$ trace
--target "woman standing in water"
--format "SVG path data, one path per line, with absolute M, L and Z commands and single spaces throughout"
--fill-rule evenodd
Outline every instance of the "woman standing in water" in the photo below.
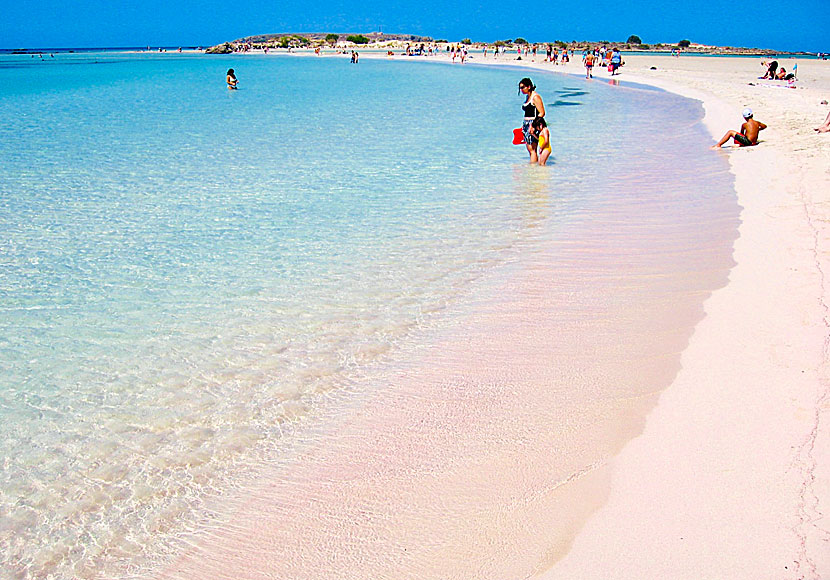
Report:
M 526 100 L 522 107 L 524 114 L 522 129 L 526 146 L 529 154 L 531 163 L 538 163 L 537 148 L 537 139 L 532 130 L 531 126 L 535 118 L 545 116 L 545 110 L 542 98 L 535 90 L 537 88 L 533 84 L 530 78 L 525 77 L 518 83 L 519 91 L 526 96 Z
M 226 80 L 228 87 L 228 89 L 233 90 L 237 89 L 237 84 L 238 82 L 236 78 L 234 69 L 229 69 L 227 72 Z

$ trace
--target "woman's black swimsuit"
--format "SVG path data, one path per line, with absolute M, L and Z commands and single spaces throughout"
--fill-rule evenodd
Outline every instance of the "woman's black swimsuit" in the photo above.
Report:
M 522 128 L 525 143 L 529 145 L 535 145 L 539 138 L 531 132 L 531 126 L 538 113 L 534 104 L 529 99 L 522 107 L 524 114 L 524 118 Z

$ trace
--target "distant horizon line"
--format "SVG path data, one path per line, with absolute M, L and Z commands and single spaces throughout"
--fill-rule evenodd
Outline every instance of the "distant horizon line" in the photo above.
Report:
M 31 52 L 36 51 L 46 52 L 51 51 L 88 50 L 130 50 L 137 49 L 141 50 L 154 49 L 176 49 L 180 48 L 185 49 L 194 49 L 212 46 L 208 44 L 195 44 L 191 45 L 145 45 L 123 46 L 84 46 L 46 47 L 42 46 L 34 47 L 0 47 L 0 51 L 4 52 L 21 51 Z
M 0 52 L 4 53 L 19 52 L 27 53 L 110 50 L 114 51 L 135 50 L 147 50 L 156 51 L 160 49 L 169 49 L 176 50 L 208 48 L 216 45 L 208 43 L 201 44 L 163 45 L 156 45 L 98 46 L 31 46 L 0 47 Z M 751 51 L 764 52 L 774 54 L 801 54 L 810 55 L 829 54 L 822 51 L 798 50 L 782 50 L 754 47 L 709 45 L 705 44 L 693 43 L 700 47 L 711 49 Z M 223 41 L 218 44 L 233 43 L 246 38 L 261 36 L 282 35 L 325 34 L 318 32 L 279 32 L 277 33 L 254 34 L 233 40 Z M 439 42 L 434 37 L 412 34 L 381 32 L 362 33 L 369 34 L 391 36 L 415 36 L 425 38 L 433 38 L 432 42 Z M 595 44 L 631 44 L 624 41 L 584 40 L 566 42 L 570 44 L 573 42 Z M 552 44 L 558 41 L 545 41 L 533 42 L 527 41 L 527 44 L 534 45 Z M 472 41 L 472 44 L 493 44 L 499 41 Z M 658 45 L 671 46 L 677 43 L 656 43 L 646 43 L 653 47 Z M 439 39 L 443 42 L 450 43 L 458 43 L 462 41 L 446 41 Z M 686 52 L 694 52 L 694 49 L 686 48 Z M 329 33 L 334 34 L 346 35 L 352 33 Z

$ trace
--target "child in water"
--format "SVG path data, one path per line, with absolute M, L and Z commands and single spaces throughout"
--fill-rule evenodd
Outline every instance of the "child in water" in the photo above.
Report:
M 552 149 L 550 139 L 550 133 L 545 120 L 543 117 L 536 117 L 533 121 L 531 126 L 534 134 L 538 140 L 538 160 L 540 165 L 544 166 L 552 152 Z

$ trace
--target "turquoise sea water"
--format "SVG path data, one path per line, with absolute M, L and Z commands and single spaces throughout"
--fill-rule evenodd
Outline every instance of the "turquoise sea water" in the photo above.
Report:
M 319 401 L 359 383 L 367 369 L 394 361 L 396 350 L 427 326 L 441 324 L 447 308 L 465 299 L 466 288 L 592 213 L 590 208 L 630 202 L 665 190 L 667 221 L 731 199 L 731 182 L 722 159 L 686 151 L 707 144 L 699 104 L 666 93 L 537 73 L 532 75 L 547 102 L 554 147 L 554 162 L 547 168 L 527 167 L 524 148 L 510 146 L 511 130 L 520 124 L 519 70 L 366 60 L 355 66 L 340 58 L 224 57 L 100 53 L 34 59 L 27 55 L 0 55 L 0 442 L 0 572 L 9 578 L 94 578 L 138 561 L 195 519 L 203 496 L 220 493 L 250 467 L 273 456 L 301 423 L 313 421 Z M 236 68 L 240 91 L 225 90 L 226 69 Z

